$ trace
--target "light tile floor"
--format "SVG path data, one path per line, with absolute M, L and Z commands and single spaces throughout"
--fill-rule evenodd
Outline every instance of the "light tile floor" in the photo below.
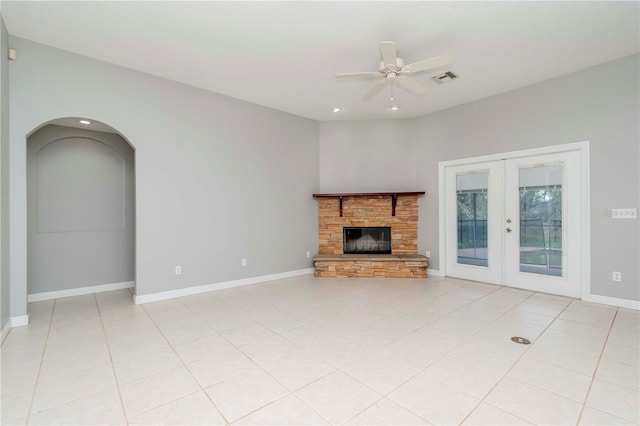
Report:
M 2 424 L 422 424 L 638 424 L 640 420 L 639 348 L 640 312 L 584 302 L 572 299 L 447 278 L 407 279 L 334 279 L 305 276 L 135 306 L 127 289 L 29 304 L 30 325 L 12 330 L 1 348 Z M 512 335 L 531 339 L 531 346 L 512 343 Z

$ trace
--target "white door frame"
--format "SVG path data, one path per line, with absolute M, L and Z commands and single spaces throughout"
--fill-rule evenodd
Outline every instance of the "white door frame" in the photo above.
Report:
M 439 162 L 439 264 L 441 276 L 447 276 L 446 229 L 446 208 L 445 171 L 446 167 L 471 164 L 549 154 L 576 151 L 580 153 L 580 164 L 579 171 L 582 189 L 580 210 L 581 222 L 582 248 L 580 253 L 582 269 L 581 299 L 590 299 L 591 290 L 590 269 L 590 188 L 590 180 L 589 141 L 579 142 L 522 150 L 454 160 Z

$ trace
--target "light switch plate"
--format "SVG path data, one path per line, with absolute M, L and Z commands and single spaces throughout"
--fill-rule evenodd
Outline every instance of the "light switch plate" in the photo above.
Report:
M 612 209 L 611 212 L 611 217 L 615 219 L 633 219 L 637 218 L 637 209 L 635 208 L 628 208 L 626 209 Z

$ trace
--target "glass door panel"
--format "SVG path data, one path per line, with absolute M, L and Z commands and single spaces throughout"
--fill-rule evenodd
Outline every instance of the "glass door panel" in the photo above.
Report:
M 562 258 L 563 246 L 562 224 L 564 168 L 564 164 L 552 164 L 543 166 L 529 167 L 523 167 L 519 169 L 519 179 L 520 261 L 519 270 L 523 272 L 554 276 L 563 276 Z
M 503 213 L 502 180 L 503 170 L 501 161 L 468 165 L 447 167 L 445 171 L 446 178 L 446 198 L 445 202 L 446 214 L 446 246 L 447 274 L 454 277 L 499 284 L 502 280 L 503 273 L 502 262 L 502 245 L 503 241 L 501 224 Z
M 488 240 L 487 236 L 488 224 L 488 183 L 489 171 L 461 174 L 456 175 L 457 211 L 457 263 L 488 267 Z

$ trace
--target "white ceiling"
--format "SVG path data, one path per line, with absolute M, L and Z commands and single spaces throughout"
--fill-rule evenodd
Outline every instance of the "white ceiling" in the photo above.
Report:
M 170 2 L 134 1 L 98 2 L 93 1 L 43 2 L 2 0 L 1 11 L 10 34 L 258 104 L 317 120 L 404 118 L 415 117 L 514 89 L 639 52 L 639 2 L 344 2 L 266 2 L 174 1 Z M 400 111 L 391 111 L 388 90 L 366 104 L 360 99 L 372 85 L 371 81 L 335 80 L 333 74 L 376 70 L 379 62 L 379 44 L 382 40 L 397 42 L 398 55 L 408 63 L 443 54 L 451 54 L 455 60 L 451 69 L 461 78 L 440 86 L 429 80 L 433 73 L 424 73 L 416 78 L 430 87 L 424 97 L 415 97 L 399 89 L 394 92 Z M 339 114 L 331 111 L 335 105 L 344 109 Z

